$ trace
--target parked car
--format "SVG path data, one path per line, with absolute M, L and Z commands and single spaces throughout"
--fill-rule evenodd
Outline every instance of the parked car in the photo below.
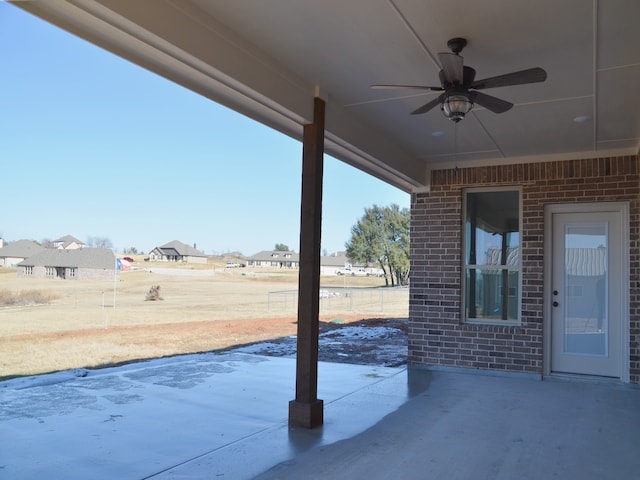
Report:
M 366 276 L 367 274 L 366 270 L 363 268 L 357 268 L 355 269 L 343 269 L 336 271 L 336 274 L 340 276 L 344 275 L 345 276 Z
M 246 266 L 246 264 L 244 263 L 232 262 L 227 262 L 226 264 L 226 268 L 245 268 Z
M 384 275 L 384 271 L 381 269 L 375 269 L 367 273 L 367 276 L 383 277 Z

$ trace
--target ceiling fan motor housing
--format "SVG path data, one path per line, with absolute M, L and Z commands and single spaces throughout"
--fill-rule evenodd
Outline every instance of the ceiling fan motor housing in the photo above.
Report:
M 469 88 L 475 79 L 476 72 L 474 68 L 466 66 L 463 67 L 462 83 L 461 85 L 456 83 L 452 84 L 447 78 L 447 74 L 444 69 L 440 70 L 439 74 L 439 78 L 441 85 L 443 89 L 447 90 L 453 87 L 462 87 Z

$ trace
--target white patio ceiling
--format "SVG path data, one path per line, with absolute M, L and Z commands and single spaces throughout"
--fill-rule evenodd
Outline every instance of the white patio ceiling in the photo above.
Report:
M 17 5 L 94 43 L 287 134 L 301 139 L 302 125 L 311 121 L 312 99 L 315 92 L 327 101 L 326 152 L 407 191 L 428 187 L 429 169 L 480 164 L 638 154 L 640 139 L 640 27 L 640 0 L 133 0 L 35 0 Z M 421 116 L 409 113 L 433 98 L 438 92 L 371 90 L 369 85 L 383 83 L 439 85 L 437 53 L 447 51 L 446 43 L 452 37 L 465 37 L 469 43 L 462 53 L 466 65 L 476 68 L 478 79 L 532 67 L 543 67 L 549 75 L 546 82 L 483 91 L 516 104 L 508 113 L 496 114 L 477 106 L 457 127 L 436 108 Z M 589 122 L 577 123 L 576 117 L 589 117 Z

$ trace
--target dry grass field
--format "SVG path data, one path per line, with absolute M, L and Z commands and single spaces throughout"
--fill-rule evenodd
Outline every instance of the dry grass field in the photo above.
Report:
M 137 262 L 135 270 L 120 272 L 117 279 L 108 281 L 65 280 L 18 277 L 14 269 L 0 269 L 0 297 L 22 297 L 24 302 L 6 302 L 0 309 L 0 378 L 41 373 L 74 368 L 104 366 L 140 359 L 214 350 L 294 334 L 296 330 L 297 288 L 297 271 L 241 268 L 229 269 L 214 265 L 200 266 L 173 265 L 162 263 Z M 323 322 L 339 319 L 349 322 L 367 318 L 406 317 L 408 313 L 408 289 L 377 289 L 385 285 L 382 278 L 322 276 L 321 313 Z M 153 285 L 159 285 L 162 300 L 146 302 L 145 297 Z M 45 304 L 21 304 L 34 297 L 41 297 Z

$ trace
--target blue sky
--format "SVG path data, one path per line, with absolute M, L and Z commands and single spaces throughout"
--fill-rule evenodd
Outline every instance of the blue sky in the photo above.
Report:
M 1 198 L 0 235 L 9 241 L 27 238 L 36 240 L 53 239 L 69 234 L 85 242 L 90 237 L 109 238 L 117 252 L 132 246 L 144 252 L 174 239 L 193 244 L 208 254 L 239 251 L 248 256 L 282 242 L 298 252 L 302 144 L 85 42 L 9 4 L 0 2 L 0 129 Z M 409 206 L 409 194 L 325 155 L 322 249 L 329 253 L 343 250 L 352 226 L 372 204 Z

